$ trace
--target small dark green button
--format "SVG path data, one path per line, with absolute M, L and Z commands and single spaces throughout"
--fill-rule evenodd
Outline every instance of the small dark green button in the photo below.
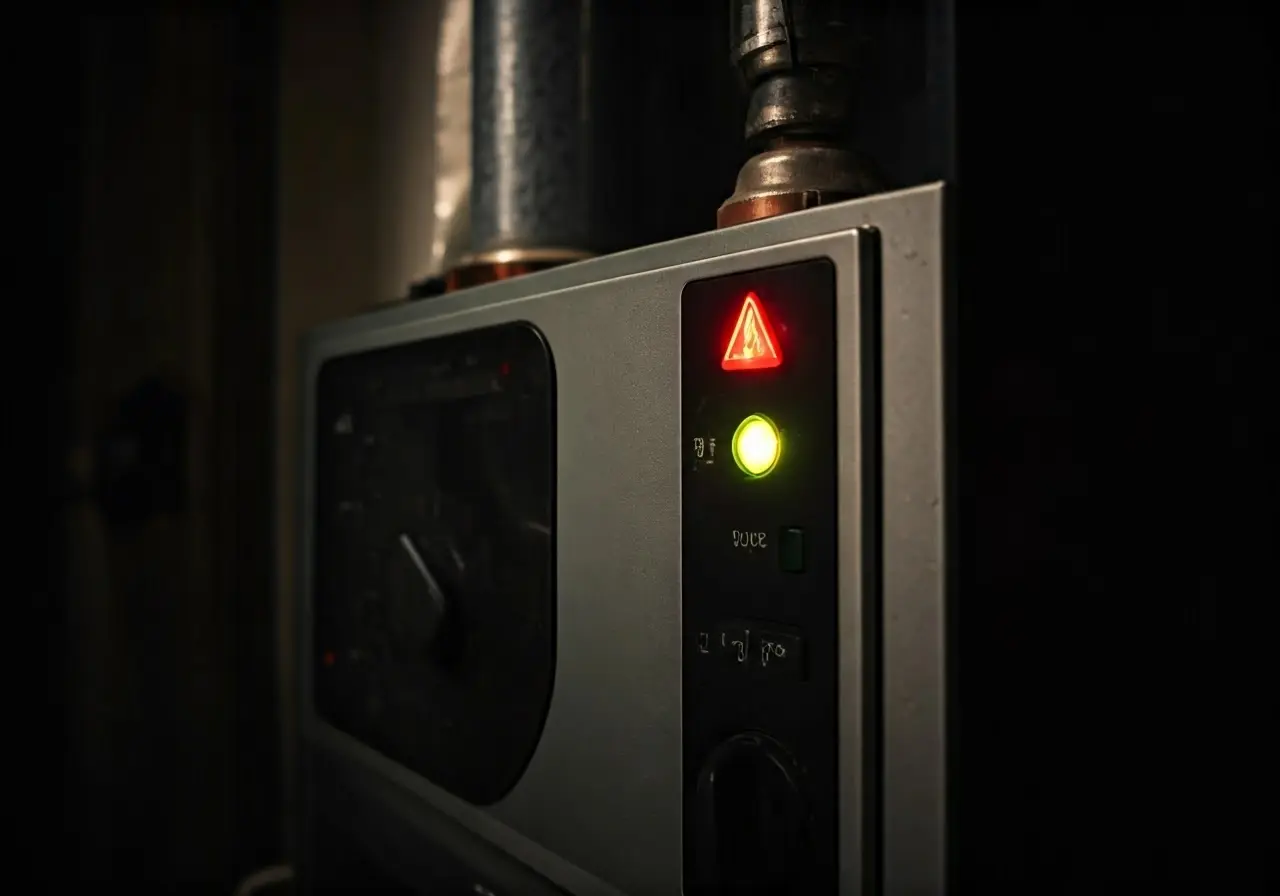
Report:
M 799 573 L 804 571 L 805 565 L 804 530 L 796 527 L 785 527 L 780 530 L 779 545 L 779 565 L 784 572 Z

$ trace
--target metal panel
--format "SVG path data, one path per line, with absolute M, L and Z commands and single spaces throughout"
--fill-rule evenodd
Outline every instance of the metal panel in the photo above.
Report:
M 310 704 L 310 663 L 299 663 L 305 748 L 324 754 L 327 767 L 345 767 L 352 783 L 369 776 L 396 785 L 574 893 L 674 894 L 680 892 L 681 866 L 678 298 L 686 281 L 827 255 L 837 264 L 839 326 L 852 325 L 845 310 L 855 306 L 854 229 L 867 224 L 880 230 L 883 249 L 883 447 L 884 877 L 888 893 L 942 893 L 945 858 L 945 662 L 942 503 L 942 186 L 935 185 L 809 211 L 632 251 L 373 314 L 316 331 L 304 346 L 304 437 L 314 432 L 314 383 L 320 363 L 333 356 L 520 318 L 538 325 L 553 348 L 558 374 L 559 659 L 555 692 L 542 741 L 524 778 L 507 799 L 484 811 L 458 800 L 319 721 Z M 851 858 L 840 892 L 858 893 L 860 780 L 846 773 L 841 780 L 842 842 Z M 300 644 L 310 644 L 311 527 L 307 524 L 300 547 Z M 313 455 L 309 439 L 304 457 L 301 520 L 311 520 Z M 856 391 L 840 390 L 839 427 L 857 426 Z M 845 575 L 841 587 L 841 618 L 856 618 L 855 607 L 856 590 Z M 858 527 L 841 520 L 842 551 L 856 552 Z M 862 709 L 856 699 L 842 697 L 842 732 Z M 840 693 L 857 695 L 857 668 L 845 664 Z M 412 813 L 410 800 L 385 812 Z M 856 506 L 841 496 L 842 515 Z
M 904 204 L 897 215 L 876 216 L 883 238 L 882 504 L 883 676 L 883 887 L 886 894 L 941 894 L 946 891 L 947 743 L 947 675 L 949 643 L 946 613 L 945 495 L 946 479 L 945 393 L 943 387 L 943 193 L 939 189 L 914 192 L 919 201 Z

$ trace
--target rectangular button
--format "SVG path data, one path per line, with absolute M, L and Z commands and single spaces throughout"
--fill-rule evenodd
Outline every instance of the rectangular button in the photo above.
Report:
M 712 650 L 726 665 L 746 667 L 752 641 L 752 634 L 749 627 L 736 623 L 726 623 L 718 626 L 712 634 Z
M 784 572 L 795 573 L 803 572 L 805 567 L 805 555 L 804 530 L 797 527 L 785 527 L 780 530 L 778 554 L 780 567 Z
M 762 677 L 779 680 L 800 681 L 804 679 L 804 642 L 800 636 L 791 634 L 761 630 L 754 634 L 751 646 L 751 660 L 757 674 Z

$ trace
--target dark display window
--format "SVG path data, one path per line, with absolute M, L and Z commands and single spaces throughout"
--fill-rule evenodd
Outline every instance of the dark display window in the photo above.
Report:
M 324 364 L 318 379 L 313 600 L 314 695 L 318 712 L 326 721 L 467 801 L 482 805 L 497 801 L 517 783 L 538 744 L 550 699 L 555 664 L 555 389 L 552 357 L 541 335 L 528 324 L 510 324 L 337 358 Z

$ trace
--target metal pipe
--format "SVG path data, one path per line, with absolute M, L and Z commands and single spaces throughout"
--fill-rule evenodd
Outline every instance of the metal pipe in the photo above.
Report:
M 490 264 L 500 255 L 504 262 L 535 263 L 579 257 L 598 251 L 597 233 L 593 233 L 589 191 L 590 141 L 589 61 L 592 3 L 588 0 L 474 0 L 472 40 L 472 172 L 469 265 Z
M 731 58 L 751 93 L 745 135 L 749 143 L 758 145 L 774 136 L 841 137 L 850 124 L 855 40 L 851 4 L 842 0 L 733 0 Z
M 756 154 L 741 167 L 734 194 L 722 205 L 716 219 L 722 227 L 874 192 L 874 184 L 863 159 L 849 146 L 854 119 L 853 97 L 857 41 L 851 4 L 846 0 L 731 0 L 730 55 L 750 93 L 743 137 Z

